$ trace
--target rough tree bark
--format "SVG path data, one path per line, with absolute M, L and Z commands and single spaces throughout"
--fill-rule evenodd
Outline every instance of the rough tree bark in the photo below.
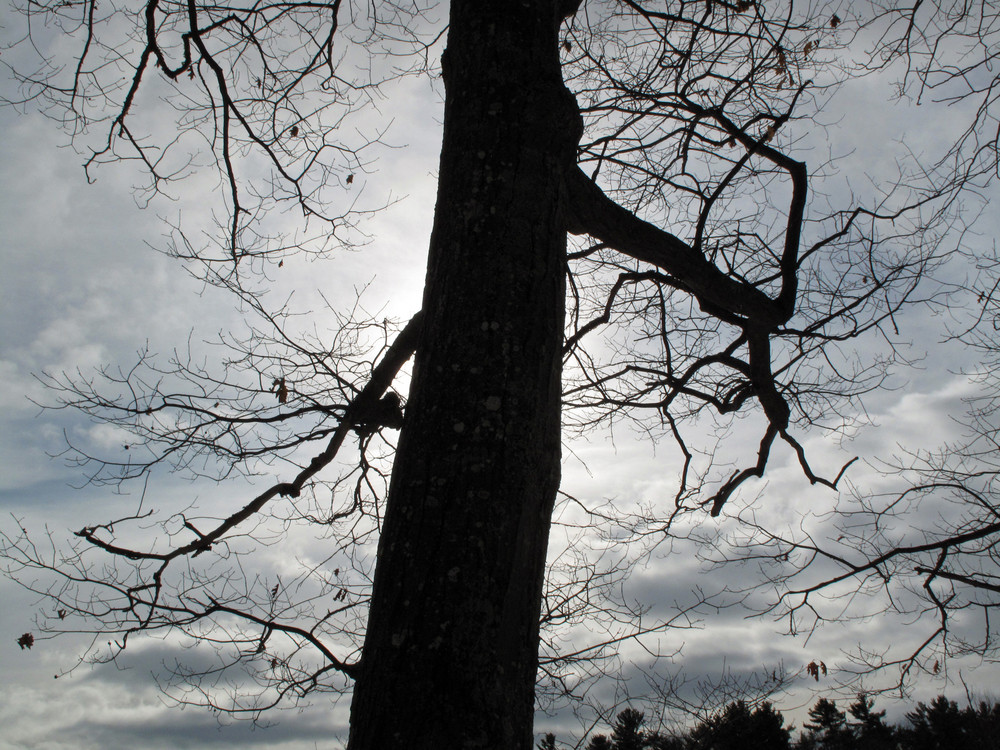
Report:
M 448 47 L 443 60 L 446 102 L 437 204 L 423 303 L 425 319 L 417 350 L 405 425 L 400 437 L 380 540 L 368 630 L 352 705 L 350 750 L 399 748 L 531 748 L 539 614 L 550 517 L 559 482 L 561 348 L 563 336 L 566 233 L 564 173 L 572 166 L 583 126 L 575 101 L 561 81 L 557 34 L 567 3 L 554 0 L 491 2 L 456 0 L 451 3 Z

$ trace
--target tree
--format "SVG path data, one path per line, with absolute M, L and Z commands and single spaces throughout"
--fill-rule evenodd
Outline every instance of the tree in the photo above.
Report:
M 970 700 L 970 705 L 966 708 L 966 713 L 969 719 L 970 746 L 985 749 L 996 743 L 996 738 L 1000 729 L 1000 703 L 984 701 L 980 701 L 976 706 L 972 706 Z
M 940 694 L 929 705 L 921 702 L 905 716 L 911 725 L 902 732 L 908 747 L 917 750 L 936 750 L 940 748 L 965 747 L 985 750 L 995 746 L 998 714 L 998 705 L 982 702 L 977 706 L 969 705 L 964 709 L 959 709 L 958 705 Z
M 742 748 L 765 750 L 780 750 L 789 748 L 790 730 L 783 726 L 784 718 L 768 701 L 753 709 L 744 701 L 735 701 L 727 706 L 722 712 L 702 722 L 692 730 L 689 741 L 690 750 L 735 750 Z
M 996 319 L 997 260 L 988 253 L 977 256 L 978 277 L 953 305 L 953 342 L 973 351 L 979 363 L 967 375 L 977 392 L 966 399 L 967 413 L 955 419 L 965 427 L 964 437 L 931 450 L 905 451 L 884 461 L 882 467 L 892 489 L 875 492 L 857 488 L 834 510 L 824 529 L 806 534 L 777 533 L 750 522 L 748 537 L 738 542 L 752 558 L 773 560 L 768 584 L 778 592 L 766 609 L 792 616 L 793 628 L 812 629 L 823 623 L 819 601 L 826 595 L 832 602 L 850 596 L 852 604 L 839 617 L 863 619 L 889 611 L 903 616 L 916 637 L 896 644 L 863 644 L 852 657 L 853 663 L 841 678 L 850 685 L 877 672 L 887 673 L 892 686 L 900 687 L 917 676 L 946 679 L 950 659 L 967 656 L 993 663 L 998 656 L 994 613 L 1000 604 L 1000 573 L 995 549 L 1000 538 L 997 450 L 998 425 Z M 826 563 L 834 566 L 812 581 L 804 579 Z
M 53 562 L 18 528 L 3 547 L 14 575 L 31 588 L 39 571 L 53 573 L 54 630 L 84 619 L 96 630 L 119 635 L 118 649 L 139 633 L 176 629 L 223 646 L 226 666 L 242 666 L 261 687 L 256 697 L 204 695 L 209 704 L 255 716 L 270 706 L 324 689 L 353 694 L 349 748 L 530 747 L 541 620 L 555 627 L 594 611 L 577 605 L 602 579 L 583 563 L 562 582 L 545 582 L 550 523 L 559 488 L 561 416 L 581 427 L 626 415 L 675 440 L 685 463 L 673 504 L 630 526 L 638 536 L 667 529 L 679 514 L 707 509 L 716 517 L 741 485 L 763 474 L 777 443 L 793 451 L 808 482 L 834 488 L 844 471 L 815 472 L 797 435 L 809 424 L 837 425 L 844 404 L 878 383 L 888 360 L 858 364 L 840 344 L 890 325 L 937 257 L 936 233 L 954 219 L 949 209 L 966 173 L 934 174 L 916 186 L 895 175 L 888 193 L 827 210 L 808 201 L 819 176 L 795 155 L 795 143 L 842 68 L 817 52 L 839 46 L 837 26 L 825 11 L 744 3 L 681 4 L 675 12 L 632 0 L 589 4 L 561 0 L 451 1 L 440 71 L 445 97 L 437 202 L 421 309 L 399 331 L 377 320 L 345 318 L 336 344 L 290 332 L 291 315 L 266 303 L 266 280 L 294 246 L 271 236 L 270 209 L 290 202 L 322 227 L 319 254 L 370 210 L 353 203 L 348 192 L 381 136 L 349 142 L 342 124 L 398 76 L 429 71 L 445 30 L 421 3 L 172 4 L 157 0 L 122 9 L 58 1 L 22 9 L 80 47 L 74 64 L 22 75 L 24 102 L 42 101 L 74 128 L 105 127 L 86 166 L 128 156 L 146 166 L 155 193 L 187 171 L 185 134 L 201 133 L 226 192 L 228 215 L 217 243 L 199 247 L 181 232 L 170 250 L 264 321 L 264 334 L 226 341 L 235 352 L 221 377 L 183 359 L 164 367 L 145 355 L 135 368 L 106 371 L 103 387 L 86 378 L 52 377 L 65 402 L 132 435 L 126 461 L 76 451 L 96 482 L 142 481 L 162 464 L 218 478 L 280 462 L 268 485 L 222 519 L 169 511 L 158 538 L 143 537 L 148 511 L 79 529 L 75 548 Z M 270 514 L 331 530 L 346 555 L 352 579 L 316 566 L 288 582 L 239 577 L 254 543 L 274 543 L 262 525 Z M 761 414 L 756 455 L 735 471 L 693 466 L 682 419 L 711 411 L 728 418 L 755 409 Z M 180 111 L 176 133 L 140 117 L 145 100 L 166 91 Z M 358 455 L 339 480 L 329 473 L 356 436 Z M 601 331 L 621 336 L 609 359 L 592 339 Z M 406 403 L 391 391 L 413 356 Z M 28 45 L 46 46 L 45 26 L 32 25 Z M 662 629 L 634 621 L 627 636 Z M 373 575 L 366 546 L 378 538 Z M 395 448 L 384 431 L 402 425 Z M 355 65 L 370 55 L 392 63 Z M 345 491 L 332 506 L 324 490 Z M 264 169 L 264 185 L 246 182 Z
M 847 725 L 845 713 L 839 710 L 834 702 L 826 698 L 820 698 L 813 707 L 809 709 L 808 714 L 811 722 L 805 722 L 804 727 L 808 732 L 804 735 L 800 744 L 804 747 L 826 750 L 839 750 L 854 747 L 854 738 Z
M 957 287 L 949 297 L 950 343 L 964 344 L 979 360 L 967 376 L 981 388 L 978 396 L 968 399 L 969 411 L 961 420 L 968 436 L 933 450 L 900 450 L 896 455 L 875 457 L 892 488 L 853 487 L 815 524 L 797 520 L 798 528 L 766 528 L 747 512 L 743 529 L 715 559 L 752 561 L 763 568 L 770 599 L 760 610 L 788 619 L 790 632 L 812 632 L 828 619 L 864 621 L 887 611 L 900 614 L 915 638 L 892 643 L 862 643 L 838 679 L 853 689 L 876 673 L 885 674 L 893 687 L 903 687 L 915 677 L 947 680 L 949 659 L 966 656 L 995 661 L 997 639 L 994 612 L 1000 603 L 996 549 L 999 537 L 997 485 L 997 304 L 998 265 L 995 250 L 963 248 L 967 264 L 950 282 Z M 958 110 L 959 138 L 940 159 L 965 185 L 994 186 L 1000 152 L 996 93 L 1000 88 L 991 47 L 1000 34 L 1000 14 L 994 6 L 972 7 L 960 2 L 880 5 L 859 26 L 878 35 L 885 46 L 861 64 L 865 71 L 897 69 L 897 95 L 923 104 L 946 101 Z M 915 619 L 925 625 L 922 631 L 912 627 Z
M 616 750 L 642 750 L 647 743 L 648 733 L 643 731 L 644 713 L 632 708 L 626 708 L 617 715 L 615 725 L 612 732 L 612 740 Z
M 662 735 L 658 732 L 644 729 L 645 719 L 644 713 L 630 707 L 617 713 L 610 738 L 603 734 L 592 735 L 587 745 L 587 750 L 674 750 L 685 746 L 680 738 Z
M 913 747 L 927 750 L 957 746 L 967 746 L 966 728 L 962 713 L 954 701 L 950 701 L 942 695 L 934 699 L 930 705 L 919 703 L 913 712 L 907 713 L 907 718 L 911 725 L 910 742 Z
M 855 702 L 848 707 L 848 712 L 857 722 L 852 725 L 855 747 L 873 750 L 890 750 L 895 747 L 895 740 L 893 728 L 884 722 L 885 711 L 873 711 L 874 699 L 863 693 L 859 693 Z

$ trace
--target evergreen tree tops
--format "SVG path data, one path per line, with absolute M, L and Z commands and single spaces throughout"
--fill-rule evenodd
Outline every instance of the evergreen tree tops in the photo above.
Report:
M 792 741 L 793 725 L 786 726 L 784 716 L 767 701 L 754 708 L 742 700 L 734 702 L 685 733 L 666 734 L 646 728 L 645 713 L 630 707 L 619 712 L 609 734 L 599 733 L 590 737 L 585 750 L 955 750 L 997 750 L 1000 746 L 1000 702 L 983 702 L 963 708 L 941 695 L 928 704 L 919 702 L 902 725 L 891 725 L 885 722 L 885 711 L 875 711 L 873 698 L 862 693 L 843 711 L 830 699 L 820 698 L 808 712 L 808 718 L 796 740 Z M 547 734 L 538 745 L 539 750 L 557 750 L 562 747 L 554 734 Z

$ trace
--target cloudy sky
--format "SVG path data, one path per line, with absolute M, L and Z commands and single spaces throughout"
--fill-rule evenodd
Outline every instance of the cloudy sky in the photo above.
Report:
M 39 372 L 90 372 L 103 364 L 129 361 L 142 346 L 162 352 L 240 325 L 240 315 L 228 298 L 203 286 L 149 246 L 162 245 L 167 222 L 196 213 L 204 202 L 195 185 L 178 201 L 161 200 L 140 211 L 132 188 L 142 177 L 129 166 L 101 170 L 96 184 L 86 184 L 81 161 L 51 120 L 2 108 L 0 112 L 0 217 L 2 258 L 0 340 L 0 508 L 5 532 L 21 523 L 40 539 L 48 532 L 58 544 L 72 530 L 134 506 L 134 497 L 118 497 L 106 488 L 84 487 L 80 472 L 53 456 L 63 447 L 63 435 L 90 435 L 94 427 L 70 412 L 42 411 L 33 403 L 52 401 L 33 376 Z M 278 713 L 268 730 L 226 721 L 197 708 L 177 709 L 158 689 L 154 678 L 178 651 L 165 640 L 138 644 L 118 666 L 73 668 L 86 640 L 39 640 L 31 651 L 18 649 L 17 636 L 33 629 L 32 612 L 40 604 L 7 580 L 0 580 L 0 673 L 0 748 L 213 748 L 262 746 L 292 750 L 340 747 L 347 702 L 331 711 L 323 695 L 309 708 Z M 372 194 L 404 198 L 367 227 L 374 239 L 363 251 L 339 254 L 324 265 L 290 260 L 277 287 L 295 291 L 297 304 L 308 310 L 320 297 L 350 300 L 356 287 L 372 282 L 364 300 L 372 311 L 401 318 L 417 310 L 433 201 L 433 176 L 438 138 L 436 95 L 421 86 L 407 85 L 383 112 L 397 120 L 394 132 L 407 149 L 393 151 L 362 186 Z M 956 370 L 972 361 L 958 344 L 941 345 L 944 319 L 920 307 L 899 318 L 899 342 L 923 360 L 918 367 L 898 370 L 890 382 L 896 389 L 874 392 L 865 402 L 869 424 L 845 442 L 820 433 L 803 437 L 815 467 L 828 471 L 857 454 L 867 459 L 854 467 L 849 479 L 861 489 L 883 481 L 868 464 L 905 449 L 930 448 L 961 433 L 962 400 L 975 390 Z M 698 629 L 664 633 L 659 646 L 680 655 L 661 677 L 680 672 L 693 681 L 780 667 L 795 676 L 814 658 L 835 667 L 843 653 L 863 645 L 897 644 L 909 637 L 891 617 L 824 627 L 809 639 L 779 636 L 781 625 L 733 608 L 703 614 Z M 581 498 L 655 502 L 673 496 L 677 458 L 671 445 L 654 446 L 625 430 L 595 433 L 567 445 L 564 489 Z M 911 148 L 932 148 L 949 137 L 947 129 L 932 111 L 886 104 L 886 94 L 868 83 L 856 89 L 831 132 L 832 151 L 854 154 L 841 166 L 844 183 L 861 180 L 873 163 L 888 156 L 883 145 L 905 140 Z M 631 578 L 629 594 L 666 617 L 697 588 L 719 588 L 720 577 L 737 589 L 743 570 L 712 571 L 680 544 L 672 553 L 658 552 Z M 786 451 L 742 500 L 766 506 L 773 519 L 795 517 L 805 503 L 814 511 L 835 502 L 835 493 L 810 487 Z M 917 684 L 919 698 L 945 691 L 960 699 L 963 679 L 975 690 L 1000 681 L 997 670 L 962 663 Z M 207 507 L 234 507 L 242 487 L 170 485 L 157 488 L 163 498 L 190 495 Z M 777 701 L 791 710 L 810 702 L 819 685 L 799 674 Z M 622 653 L 626 685 L 637 692 L 648 682 L 642 654 Z M 580 729 L 570 717 L 539 717 L 538 730 L 554 728 L 567 735 Z M 986 219 L 976 226 L 984 244 L 1000 227 Z M 600 694 L 609 706 L 622 696 L 611 686 Z M 877 352 L 878 340 L 858 344 Z

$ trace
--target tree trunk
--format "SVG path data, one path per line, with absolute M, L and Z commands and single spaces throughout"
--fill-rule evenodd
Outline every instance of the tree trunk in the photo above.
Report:
M 540 605 L 550 518 L 559 481 L 561 348 L 564 322 L 566 240 L 562 173 L 572 165 L 582 126 L 575 102 L 562 83 L 558 56 L 559 0 L 451 0 L 448 47 L 443 60 L 446 106 L 437 203 L 423 303 L 425 318 L 382 527 L 367 635 L 353 699 L 350 750 L 494 748 L 531 748 Z

